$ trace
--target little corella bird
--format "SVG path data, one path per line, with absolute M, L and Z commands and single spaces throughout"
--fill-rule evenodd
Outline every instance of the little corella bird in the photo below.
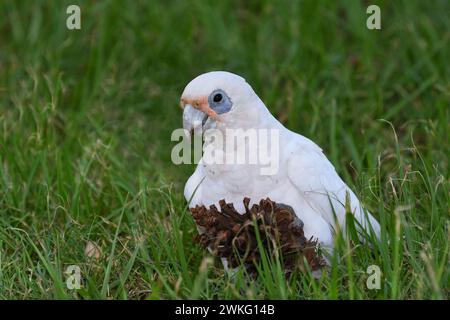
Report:
M 227 203 L 232 203 L 240 213 L 244 210 L 242 202 L 244 197 L 250 198 L 253 203 L 268 198 L 276 202 L 291 206 L 304 224 L 304 231 L 306 238 L 315 238 L 322 246 L 333 248 L 333 235 L 337 229 L 345 230 L 346 212 L 351 211 L 358 222 L 359 230 L 379 236 L 380 226 L 370 213 L 364 210 L 358 198 L 339 176 L 318 145 L 307 138 L 287 129 L 273 116 L 248 83 L 240 76 L 225 71 L 216 71 L 203 74 L 192 80 L 183 91 L 180 102 L 183 110 L 183 127 L 190 133 L 203 134 L 213 130 L 215 139 L 206 139 L 203 147 L 204 153 L 194 172 L 185 185 L 184 194 L 191 208 L 197 205 L 218 205 L 219 200 L 224 199 Z M 240 155 L 254 160 L 241 162 L 235 161 Z M 205 154 L 207 150 L 210 156 L 206 159 Z M 239 143 L 230 143 L 240 138 Z M 234 139 L 228 139 L 232 134 Z

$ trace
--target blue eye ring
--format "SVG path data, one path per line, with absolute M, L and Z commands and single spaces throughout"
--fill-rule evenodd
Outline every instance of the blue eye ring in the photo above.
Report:
M 218 114 L 222 114 L 227 112 L 231 110 L 233 104 L 231 100 L 225 91 L 221 89 L 216 89 L 209 95 L 208 100 L 209 106 Z

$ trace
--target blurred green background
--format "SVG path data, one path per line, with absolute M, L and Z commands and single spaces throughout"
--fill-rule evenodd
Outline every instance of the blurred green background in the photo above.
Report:
M 55 298 L 253 298 L 444 298 L 448 293 L 448 178 L 450 75 L 450 2 L 444 1 L 206 1 L 0 1 L 0 298 Z M 265 279 L 252 285 L 227 280 L 217 263 L 205 275 L 198 271 L 205 253 L 192 242 L 195 230 L 182 195 L 183 186 L 194 166 L 175 166 L 170 162 L 171 132 L 182 125 L 178 101 L 184 87 L 195 75 L 214 70 L 225 70 L 243 75 L 277 118 L 290 129 L 311 138 L 322 147 L 336 169 L 383 223 L 394 240 L 394 222 L 400 219 L 407 238 L 394 250 L 387 244 L 374 259 L 362 253 L 352 265 L 357 271 L 349 280 L 348 267 L 336 266 L 336 273 L 314 287 L 307 283 L 270 289 Z M 363 270 L 371 258 L 382 265 L 386 279 L 380 292 L 365 291 Z M 75 292 L 66 289 L 64 270 L 70 263 L 83 267 L 83 288 Z M 66 7 L 72 3 L 81 7 L 81 30 L 66 29 Z M 376 3 L 381 9 L 381 30 L 366 29 L 367 5 Z M 100 257 L 86 257 L 86 244 L 94 243 Z M 408 211 L 401 219 L 393 212 L 400 207 Z

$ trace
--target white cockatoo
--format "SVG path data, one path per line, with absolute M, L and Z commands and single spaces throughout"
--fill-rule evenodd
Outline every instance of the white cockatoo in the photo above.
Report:
M 252 199 L 250 205 L 268 197 L 275 202 L 290 205 L 304 224 L 304 231 L 306 238 L 315 238 L 322 246 L 333 248 L 333 233 L 339 227 L 345 230 L 346 204 L 350 204 L 352 213 L 361 226 L 369 233 L 373 232 L 379 237 L 380 226 L 370 213 L 364 211 L 357 197 L 336 172 L 334 167 L 326 157 L 319 146 L 309 139 L 287 129 L 273 116 L 248 83 L 240 76 L 225 71 L 216 71 L 203 74 L 192 80 L 183 91 L 181 98 L 181 105 L 183 109 L 183 127 L 190 133 L 206 132 L 213 129 L 225 137 L 235 130 L 247 131 L 254 130 L 264 132 L 272 130 L 278 133 L 268 143 L 261 145 L 247 136 L 239 145 L 229 148 L 227 144 L 212 139 L 203 145 L 203 150 L 207 149 L 218 155 L 237 155 L 243 147 L 247 156 L 263 148 L 269 148 L 269 155 L 278 154 L 272 160 L 277 162 L 274 170 L 262 170 L 268 163 L 235 163 L 206 161 L 204 153 L 194 172 L 185 185 L 184 194 L 191 208 L 197 205 L 209 206 L 213 204 L 219 207 L 218 201 L 224 198 L 227 203 L 232 203 L 239 212 L 244 212 L 243 197 Z M 251 143 L 258 144 L 257 148 L 252 148 Z

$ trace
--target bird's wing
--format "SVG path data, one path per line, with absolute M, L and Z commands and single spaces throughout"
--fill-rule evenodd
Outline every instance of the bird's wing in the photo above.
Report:
M 343 230 L 345 227 L 345 216 L 346 210 L 345 208 L 347 193 L 349 197 L 351 210 L 358 221 L 369 232 L 367 221 L 369 221 L 377 235 L 379 232 L 379 224 L 369 213 L 364 211 L 357 197 L 339 176 L 334 167 L 315 143 L 301 136 L 302 143 L 293 148 L 289 153 L 289 158 L 287 162 L 288 177 L 293 185 L 296 187 L 300 194 L 315 211 L 322 216 L 322 218 L 335 228 L 337 223 Z

